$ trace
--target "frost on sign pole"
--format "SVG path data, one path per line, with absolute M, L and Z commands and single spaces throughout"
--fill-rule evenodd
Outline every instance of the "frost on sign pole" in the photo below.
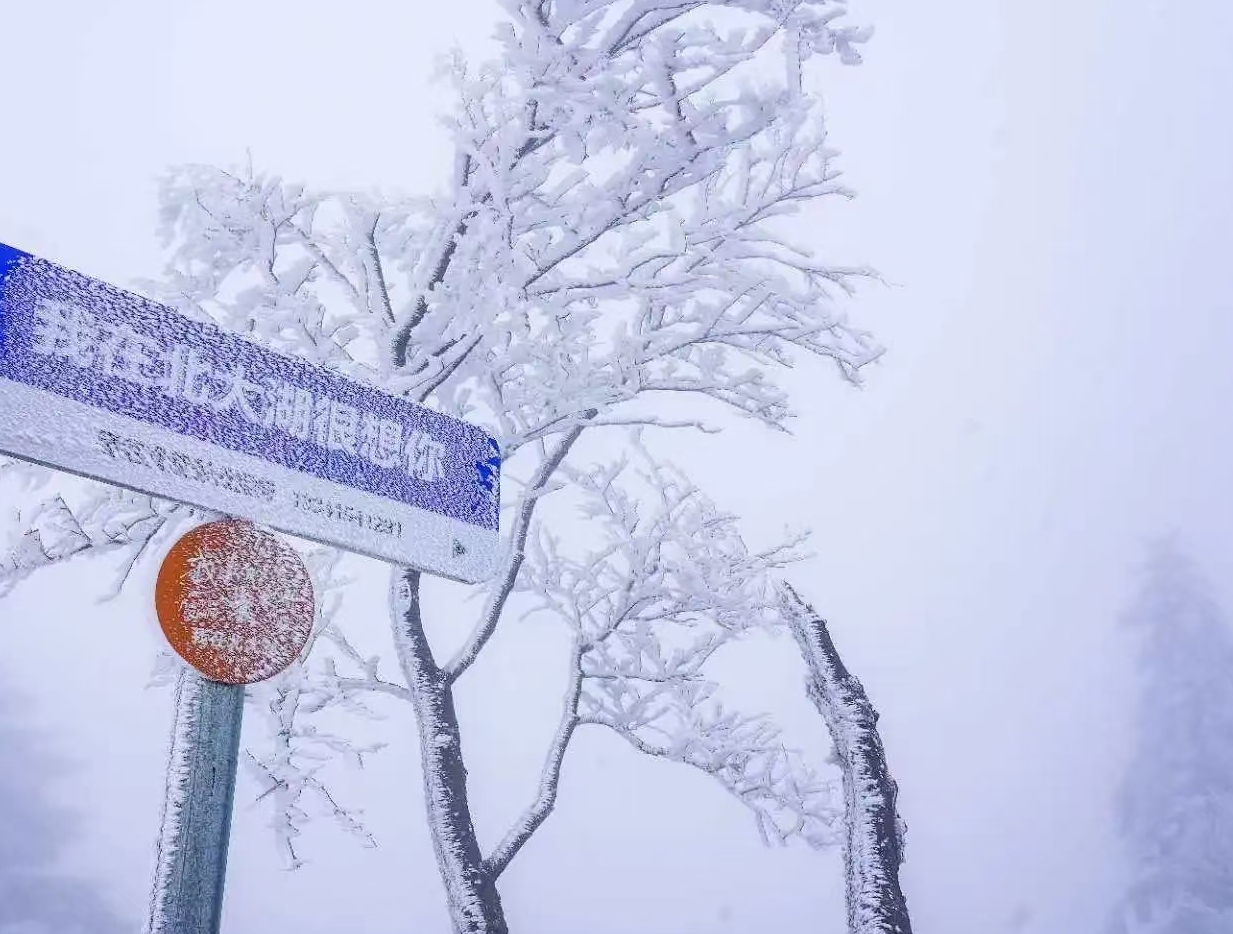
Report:
M 457 580 L 475 582 L 490 576 L 497 557 L 500 456 L 496 442 L 479 428 L 182 315 L 166 307 L 0 243 L 0 451 L 76 473 L 259 522 L 281 530 Z
M 245 685 L 269 678 L 291 664 L 307 644 L 314 618 L 314 596 L 310 575 L 296 552 L 274 535 L 240 519 L 227 519 L 200 526 L 179 539 L 164 558 L 155 585 L 155 607 L 159 622 L 173 649 L 203 677 L 184 672 L 177 693 L 177 712 L 154 889 L 147 933 L 159 934 L 217 934 L 220 924 Z

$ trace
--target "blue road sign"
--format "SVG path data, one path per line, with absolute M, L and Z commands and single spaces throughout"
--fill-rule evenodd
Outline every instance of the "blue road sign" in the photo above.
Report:
M 496 442 L 479 428 L 181 314 L 164 306 L 0 243 L 0 451 L 79 474 L 246 518 L 298 535 L 459 580 L 475 582 L 491 574 L 497 557 L 500 456 Z

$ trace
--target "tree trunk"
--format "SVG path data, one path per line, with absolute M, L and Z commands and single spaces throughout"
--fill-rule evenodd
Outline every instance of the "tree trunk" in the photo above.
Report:
M 416 570 L 400 569 L 395 571 L 391 597 L 392 622 L 397 652 L 406 682 L 412 693 L 419 734 L 428 822 L 456 934 L 507 934 L 508 929 L 492 873 L 485 867 L 470 812 L 459 725 L 452 697 L 452 685 L 434 659 L 422 626 L 419 596 L 420 574 Z
M 790 586 L 784 585 L 783 602 L 810 673 L 807 691 L 829 729 L 841 768 L 845 802 L 845 833 L 844 854 L 849 934 L 911 934 L 910 918 L 899 880 L 899 867 L 903 860 L 904 829 L 896 809 L 897 787 L 888 770 L 884 748 L 877 730 L 878 715 L 859 680 L 848 672 L 829 633 L 826 622 Z

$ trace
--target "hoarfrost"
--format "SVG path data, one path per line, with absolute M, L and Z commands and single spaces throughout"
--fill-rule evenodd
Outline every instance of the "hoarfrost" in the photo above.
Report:
M 844 860 L 849 934 L 911 934 L 910 918 L 899 880 L 899 868 L 904 859 L 906 826 L 897 812 L 897 786 L 890 775 L 877 725 L 878 716 L 860 682 L 847 671 L 834 645 L 826 623 L 788 584 L 781 587 L 781 603 L 810 672 L 806 690 L 822 715 L 834 744 L 836 762 L 841 769 L 844 798 Z
M 155 873 L 145 934 L 176 934 L 168 925 L 167 913 L 169 888 L 173 883 L 178 841 L 182 840 L 182 818 L 190 781 L 192 744 L 197 734 L 195 718 L 200 705 L 201 680 L 198 674 L 182 666 L 175 687 L 173 724 L 169 746 L 164 800 L 157 843 Z
M 824 843 L 837 816 L 825 783 L 783 744 L 767 719 L 727 709 L 703 668 L 718 646 L 780 620 L 767 574 L 795 558 L 795 541 L 759 553 L 746 547 L 731 518 L 667 468 L 646 466 L 651 479 L 637 494 L 623 488 L 622 463 L 577 470 L 579 439 L 616 428 L 710 429 L 708 415 L 731 413 L 780 431 L 792 417 L 791 400 L 778 375 L 803 356 L 829 362 L 851 383 L 881 348 L 843 313 L 844 298 L 874 274 L 866 268 L 828 265 L 788 239 L 776 219 L 807 203 L 850 196 L 840 180 L 818 96 L 809 91 L 809 60 L 827 52 L 854 63 L 863 33 L 839 23 L 847 4 L 833 0 L 506 2 L 497 61 L 475 69 L 457 60 L 451 74 L 460 104 L 449 126 L 458 153 L 451 181 L 431 198 L 412 200 L 370 192 L 317 190 L 268 173 L 193 165 L 173 169 L 162 188 L 164 232 L 171 249 L 171 274 L 155 286 L 185 313 L 447 413 L 487 425 L 522 488 L 503 502 L 504 560 L 480 592 L 483 604 L 460 651 L 443 662 L 434 657 L 419 619 L 419 574 L 396 570 L 391 605 L 398 677 L 382 673 L 376 660 L 335 627 L 318 638 L 315 663 L 295 667 L 303 681 L 282 684 L 281 721 L 293 737 L 313 711 L 379 694 L 412 703 L 418 715 L 430 827 L 459 931 L 505 931 L 495 880 L 554 808 L 563 757 L 576 728 L 601 724 L 650 754 L 686 763 L 719 780 L 754 812 L 766 835 Z M 538 794 L 493 852 L 481 858 L 472 825 L 452 693 L 509 615 L 512 596 L 530 597 L 571 628 L 575 643 Z M 612 533 L 605 550 L 591 551 L 553 536 L 539 504 L 574 494 L 588 502 L 590 521 Z M 326 441 L 384 455 L 379 431 L 340 413 Z M 479 503 L 495 503 L 496 450 L 479 464 Z M 274 764 L 271 788 L 290 789 L 307 768 Z M 316 427 L 291 398 L 283 415 L 297 432 Z M 434 473 L 433 458 L 415 453 L 416 470 Z
M 175 618 L 162 620 L 176 648 L 193 665 L 215 680 L 231 683 L 249 683 L 266 679 L 293 662 L 309 638 L 314 617 L 312 581 L 297 553 L 275 536 L 246 522 L 224 520 L 194 530 L 184 578 L 166 581 L 174 596 Z

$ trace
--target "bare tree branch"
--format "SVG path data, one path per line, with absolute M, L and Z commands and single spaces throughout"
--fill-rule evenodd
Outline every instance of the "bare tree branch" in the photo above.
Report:
M 494 878 L 499 877 L 512 860 L 551 813 L 557 800 L 564 757 L 579 721 L 578 706 L 582 690 L 583 677 L 581 663 L 583 647 L 580 639 L 575 639 L 569 659 L 570 676 L 565 694 L 562 717 L 548 752 L 535 801 L 520 817 L 493 852 L 485 861 L 485 866 Z
M 443 670 L 444 677 L 451 683 L 457 680 L 473 663 L 495 630 L 509 596 L 514 590 L 525 556 L 525 549 L 533 515 L 539 500 L 537 494 L 544 490 L 584 430 L 585 425 L 578 425 L 564 434 L 551 454 L 543 460 L 524 493 L 522 504 L 512 528 L 508 555 L 497 586 L 493 588 L 480 621 L 465 645 Z M 583 418 L 589 418 L 594 413 L 586 413 Z

